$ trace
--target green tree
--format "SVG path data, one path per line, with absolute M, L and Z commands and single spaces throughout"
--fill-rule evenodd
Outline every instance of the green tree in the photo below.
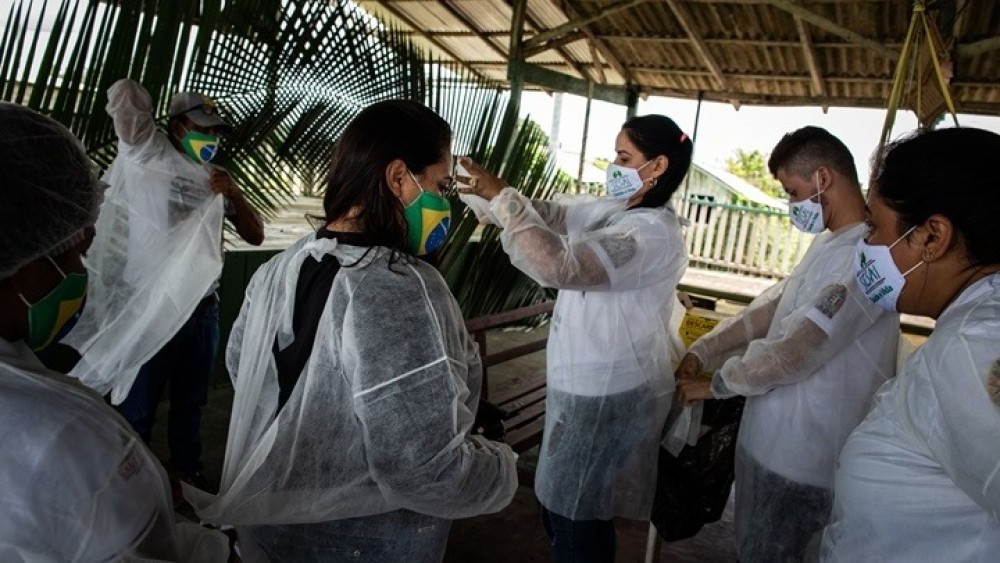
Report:
M 785 193 L 779 182 L 770 174 L 767 165 L 769 155 L 758 150 L 747 151 L 743 149 L 737 149 L 732 157 L 726 158 L 726 167 L 729 172 L 745 180 L 749 183 L 759 188 L 769 195 L 780 198 L 785 197 Z

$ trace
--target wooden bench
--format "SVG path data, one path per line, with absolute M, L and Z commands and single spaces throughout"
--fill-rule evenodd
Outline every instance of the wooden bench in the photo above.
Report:
M 541 440 L 544 424 L 546 389 L 545 369 L 537 370 L 521 375 L 518 382 L 493 397 L 489 391 L 489 369 L 494 366 L 545 349 L 548 337 L 542 337 L 533 341 L 496 352 L 490 353 L 487 348 L 486 331 L 552 312 L 555 303 L 550 301 L 492 315 L 466 320 L 466 327 L 478 343 L 483 366 L 482 398 L 502 409 L 505 440 L 516 452 L 521 453 L 539 444 Z

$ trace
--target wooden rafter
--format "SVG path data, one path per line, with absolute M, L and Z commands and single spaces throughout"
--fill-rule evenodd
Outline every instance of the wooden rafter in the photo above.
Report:
M 421 29 L 419 25 L 402 12 L 393 7 L 388 3 L 379 3 L 380 6 L 409 27 L 417 34 L 424 38 L 450 56 L 458 63 L 480 78 L 486 79 L 487 77 L 481 73 L 456 53 L 436 39 L 432 35 Z
M 614 54 L 605 42 L 590 30 L 588 26 L 584 25 L 579 29 L 597 49 L 604 58 L 627 83 L 635 83 L 634 77 L 631 73 L 620 61 Z M 576 19 L 580 17 L 574 6 L 567 2 L 562 9 L 569 19 Z
M 548 50 L 557 49 L 569 44 L 586 38 L 586 34 L 582 32 L 574 32 L 534 47 L 524 49 L 525 56 L 528 57 L 544 52 Z
M 1000 36 L 996 36 L 978 41 L 973 43 L 965 44 L 960 44 L 957 49 L 959 57 L 971 57 L 986 53 L 995 50 L 1000 49 Z
M 584 29 L 588 25 L 601 20 L 621 11 L 629 9 L 651 0 L 624 0 L 603 8 L 597 13 L 582 17 L 573 17 L 567 22 L 549 30 L 542 32 L 525 42 L 525 49 L 529 49 L 540 46 L 546 42 L 557 39 L 571 32 Z
M 559 55 L 584 79 L 592 78 L 579 63 L 574 60 L 568 52 L 564 49 L 562 44 L 553 47 Z M 545 28 L 540 24 L 537 19 L 532 16 L 528 10 L 526 10 L 526 22 L 533 27 L 536 34 Z M 522 44 L 522 54 L 525 59 L 529 58 L 537 53 L 529 53 Z
M 693 47 L 704 65 L 709 71 L 720 89 L 725 90 L 729 90 L 730 86 L 719 65 L 715 58 L 707 47 L 700 34 L 694 25 L 691 17 L 686 8 L 680 4 L 679 0 L 665 0 L 684 31 L 690 39 Z
M 843 38 L 848 41 L 870 49 L 893 61 L 899 57 L 899 52 L 889 48 L 878 42 L 865 37 L 854 31 L 840 25 L 803 7 L 798 3 L 792 0 L 761 0 L 802 19 L 817 27 Z
M 814 95 L 822 97 L 826 97 L 826 90 L 824 86 L 815 51 L 812 45 L 810 33 L 806 27 L 805 23 L 800 17 L 796 16 L 795 19 L 796 28 L 799 36 L 803 53 L 810 73 L 812 89 Z
M 482 40 L 488 47 L 502 58 L 506 60 L 509 56 L 507 52 L 500 48 L 487 36 L 478 29 L 474 22 L 453 6 L 449 0 L 440 0 L 442 7 L 450 14 L 458 20 L 473 33 L 474 36 Z

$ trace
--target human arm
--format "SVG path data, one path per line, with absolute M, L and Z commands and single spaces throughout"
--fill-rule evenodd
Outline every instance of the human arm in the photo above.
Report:
M 153 116 L 151 99 L 149 93 L 136 81 L 127 78 L 116 81 L 107 92 L 108 100 L 106 111 L 112 119 L 117 136 L 122 143 L 134 146 L 141 145 L 151 138 L 156 130 L 156 126 Z
M 779 386 L 794 384 L 809 378 L 816 370 L 857 339 L 885 315 L 891 314 L 876 307 L 861 294 L 851 279 L 826 285 L 808 305 L 800 307 L 781 320 L 782 330 L 772 338 L 760 338 L 753 341 L 742 356 L 730 358 L 713 376 L 711 388 L 714 398 L 729 398 L 737 395 L 750 396 L 763 394 Z M 875 362 L 870 358 L 858 357 L 858 361 Z M 888 373 L 882 375 L 886 380 L 894 374 Z M 864 369 L 879 369 L 876 364 Z
M 210 187 L 214 193 L 222 194 L 226 199 L 226 217 L 233 224 L 241 238 L 253 246 L 260 246 L 264 240 L 264 232 L 262 220 L 245 197 L 239 186 L 232 178 L 228 171 L 220 167 L 210 166 Z
M 342 351 L 345 372 L 352 384 L 355 414 L 361 425 L 371 474 L 385 498 L 400 507 L 445 518 L 458 518 L 498 511 L 509 503 L 516 488 L 515 456 L 508 446 L 471 436 L 473 396 L 467 381 L 478 387 L 478 381 L 469 375 L 477 366 L 468 364 L 467 349 L 461 347 L 463 327 L 457 307 L 440 301 L 449 298 L 442 279 L 416 272 L 416 266 L 402 266 L 404 273 L 390 273 L 380 279 L 370 273 L 354 293 L 345 315 Z

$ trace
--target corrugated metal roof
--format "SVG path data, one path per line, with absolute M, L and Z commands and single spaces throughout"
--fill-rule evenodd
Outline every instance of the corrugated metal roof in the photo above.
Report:
M 742 103 L 833 105 L 885 107 L 898 56 L 910 22 L 913 0 L 649 0 L 615 11 L 629 0 L 528 0 L 524 38 L 556 28 L 574 18 L 605 15 L 574 27 L 551 48 L 529 57 L 529 61 L 557 71 L 601 81 L 598 65 L 603 65 L 603 80 L 609 85 L 624 85 L 626 78 L 618 69 L 631 76 L 641 92 L 694 98 L 702 91 L 707 99 Z M 445 60 L 456 59 L 483 75 L 505 80 L 512 12 L 512 0 L 361 0 L 361 5 L 381 14 Z M 931 7 L 953 64 L 952 90 L 960 110 L 1000 115 L 1000 0 L 936 0 Z

